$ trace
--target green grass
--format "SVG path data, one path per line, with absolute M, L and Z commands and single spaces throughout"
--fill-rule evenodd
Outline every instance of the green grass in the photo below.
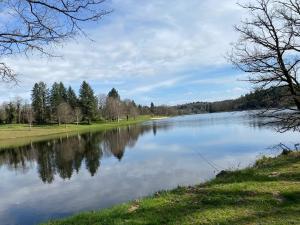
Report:
M 65 129 L 65 125 L 57 126 L 59 125 L 52 125 L 34 126 L 30 129 L 28 125 L 24 124 L 18 125 L 20 124 L 6 125 L 0 125 L 0 150 L 5 148 L 12 147 L 17 147 L 23 145 L 28 144 L 32 142 L 44 140 L 75 134 L 79 132 L 96 131 L 100 131 L 128 125 L 140 123 L 151 119 L 151 116 L 140 116 L 135 119 L 123 120 L 119 122 L 114 122 L 96 123 L 89 125 L 82 125 L 68 124 Z
M 203 224 L 276 224 L 281 225 L 300 224 L 300 152 L 293 152 L 286 156 L 282 155 L 275 158 L 263 158 L 256 163 L 253 167 L 237 171 L 223 173 L 215 179 L 207 183 L 192 187 L 180 187 L 174 190 L 160 192 L 151 197 L 138 200 L 101 211 L 82 213 L 66 219 L 48 222 L 47 225 L 108 225 L 112 224 L 116 225 L 155 224 L 176 224 L 180 225 Z

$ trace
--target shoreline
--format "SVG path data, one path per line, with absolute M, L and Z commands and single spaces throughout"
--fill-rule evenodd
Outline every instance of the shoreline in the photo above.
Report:
M 33 142 L 40 141 L 62 137 L 70 136 L 75 135 L 81 133 L 92 131 L 103 131 L 120 127 L 137 124 L 148 121 L 152 121 L 150 116 L 141 116 L 135 119 L 124 120 L 117 122 L 112 122 L 96 123 L 89 125 L 77 125 L 71 124 L 67 125 L 66 129 L 64 125 L 59 126 L 57 125 L 33 126 L 31 130 L 29 129 L 28 125 L 21 124 L 7 125 L 0 126 L 0 152 L 6 148 L 18 147 L 24 145 L 29 144 Z
M 153 196 L 142 198 L 131 202 L 118 205 L 111 208 L 98 211 L 84 212 L 64 219 L 51 221 L 44 223 L 46 225 L 58 225 L 101 224 L 105 225 L 116 224 L 179 224 L 255 224 L 297 224 L 300 220 L 300 152 L 288 152 L 275 157 L 263 157 L 257 161 L 253 166 L 241 170 L 231 171 L 223 171 L 212 180 L 202 184 L 188 187 L 182 187 L 169 191 L 164 191 L 158 192 Z
M 152 117 L 151 120 L 161 120 L 166 119 L 171 117 Z

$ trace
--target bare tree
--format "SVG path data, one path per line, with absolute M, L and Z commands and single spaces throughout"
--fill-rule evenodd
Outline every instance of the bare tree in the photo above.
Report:
M 5 105 L 3 103 L 0 107 L 0 123 L 5 123 L 7 119 L 7 114 L 5 109 Z
M 68 103 L 62 102 L 64 103 L 59 104 L 57 108 L 57 115 L 59 126 L 62 123 L 66 124 L 65 125 L 66 128 L 67 124 L 73 121 L 72 109 L 70 105 Z
M 29 125 L 30 130 L 31 130 L 33 121 L 34 121 L 34 113 L 31 105 L 26 103 L 25 102 L 24 109 L 25 115 L 27 122 Z
M 114 98 L 112 97 L 108 97 L 106 103 L 106 109 L 105 111 L 108 118 L 108 119 L 115 120 L 119 121 L 121 115 L 122 109 L 122 105 L 119 99 Z
M 77 34 L 84 34 L 82 28 L 82 24 L 91 21 L 97 21 L 110 12 L 103 9 L 103 4 L 105 0 L 21 0 L 2 0 L 0 3 L 0 12 L 8 18 L 0 29 L 0 57 L 12 54 L 21 53 L 25 53 L 29 50 L 36 50 L 44 54 L 51 55 L 44 47 L 48 45 L 61 43 L 67 39 L 73 37 Z M 0 76 L 3 81 L 11 81 L 16 79 L 14 71 L 7 65 L 3 62 L 0 62 Z
M 80 108 L 78 107 L 74 109 L 74 115 L 76 119 L 76 124 L 79 125 L 79 123 L 81 120 L 83 116 L 82 117 L 82 112 Z
M 274 121 L 281 123 L 280 131 L 285 131 L 290 129 L 299 130 L 300 122 L 300 87 L 298 73 L 300 62 L 300 0 L 294 0 L 282 1 L 274 0 L 257 0 L 246 5 L 240 6 L 249 11 L 249 16 L 247 20 L 242 21 L 241 25 L 235 27 L 236 31 L 240 34 L 240 38 L 234 45 L 233 51 L 230 55 L 230 59 L 235 66 L 245 72 L 250 73 L 249 81 L 261 89 L 268 89 L 276 87 L 285 87 L 288 91 L 284 97 L 285 99 L 292 100 L 294 107 L 285 107 L 281 109 L 271 110 L 265 110 L 267 116 L 276 119 L 271 121 Z M 285 112 L 289 109 L 289 113 Z
M 138 107 L 131 107 L 130 111 L 130 115 L 134 118 L 134 121 L 139 114 L 139 112 L 137 108 Z
M 99 94 L 97 97 L 97 109 L 99 113 L 100 116 L 101 114 L 101 117 L 105 117 L 105 111 L 107 99 L 107 95 L 105 94 Z
M 138 115 L 138 110 L 135 104 L 132 100 L 128 99 L 125 99 L 123 102 L 123 110 L 126 115 L 128 121 L 129 117 L 131 117 L 135 119 Z
M 16 121 L 19 125 L 21 122 L 21 118 L 22 108 L 21 108 L 23 100 L 21 97 L 17 96 L 14 98 L 14 102 L 16 110 L 17 116 L 17 121 Z

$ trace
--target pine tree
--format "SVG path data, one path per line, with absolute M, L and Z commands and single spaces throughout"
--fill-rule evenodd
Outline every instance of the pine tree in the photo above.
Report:
M 154 113 L 155 111 L 155 106 L 153 102 L 151 102 L 150 109 L 151 113 Z
M 82 112 L 84 120 L 87 120 L 89 124 L 94 117 L 96 112 L 97 106 L 97 101 L 93 90 L 89 84 L 85 81 L 83 81 L 79 93 L 79 99 Z
M 59 88 L 59 84 L 55 82 L 56 83 L 53 83 L 50 93 L 50 101 L 52 114 L 55 114 L 55 112 L 57 108 L 57 107 L 62 101 L 60 94 Z
M 5 111 L 6 109 L 7 121 L 5 121 L 9 124 L 11 124 L 15 122 L 16 122 L 16 108 L 12 102 L 11 102 L 6 106 Z
M 48 90 L 46 84 L 43 82 L 38 82 L 40 83 L 35 83 L 35 84 L 32 91 L 32 106 L 35 114 L 36 122 L 40 124 L 46 123 L 47 118 L 48 104 Z
M 109 93 L 108 92 L 108 97 L 109 97 L 120 100 L 120 95 L 119 95 L 117 90 L 114 88 L 113 87 Z
M 67 98 L 67 92 L 63 84 L 64 83 L 59 83 L 59 84 L 55 82 L 52 86 L 50 93 L 50 97 L 51 107 L 55 109 L 57 106 L 63 102 L 66 102 Z
M 67 91 L 63 83 L 61 81 L 59 84 L 59 93 L 62 100 L 62 102 L 66 102 L 67 100 Z
M 75 109 L 78 105 L 78 99 L 75 92 L 70 85 L 67 91 L 67 103 L 73 108 L 71 109 Z
M 57 109 L 59 105 L 67 101 L 67 93 L 66 89 L 61 81 L 60 83 L 55 82 L 52 86 L 50 93 L 50 97 L 51 115 L 52 120 L 56 120 L 57 118 Z

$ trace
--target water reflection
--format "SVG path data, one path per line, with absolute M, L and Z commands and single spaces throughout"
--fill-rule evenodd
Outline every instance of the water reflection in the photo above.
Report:
M 104 157 L 114 157 L 121 161 L 126 147 L 130 148 L 134 147 L 140 135 L 142 135 L 146 132 L 150 132 L 157 133 L 157 129 L 161 128 L 165 128 L 169 125 L 165 124 L 158 127 L 156 123 L 152 126 L 130 126 L 123 128 L 116 129 L 104 132 L 80 134 L 66 138 L 52 140 L 35 143 L 26 146 L 15 148 L 5 149 L 0 152 L 0 166 L 7 166 L 10 170 L 15 170 L 22 173 L 26 173 L 33 163 L 37 163 L 37 168 L 40 179 L 45 183 L 53 183 L 56 173 L 63 179 L 70 179 L 74 173 L 79 173 L 80 169 L 85 165 L 85 169 L 89 171 L 90 175 L 93 176 L 100 170 L 101 160 Z
M 242 112 L 240 113 L 226 113 L 198 115 L 197 119 L 192 116 L 185 116 L 177 117 L 162 121 L 153 121 L 146 123 L 142 126 L 137 125 L 120 128 L 102 132 L 79 134 L 69 137 L 39 142 L 24 146 L 15 148 L 3 149 L 0 153 L 0 168 L 5 166 L 12 170 L 25 174 L 36 163 L 39 176 L 44 183 L 53 183 L 56 174 L 63 179 L 71 179 L 75 172 L 77 175 L 83 166 L 92 177 L 100 170 L 102 157 L 116 157 L 120 162 L 124 155 L 125 147 L 133 148 L 140 136 L 147 132 L 152 132 L 155 137 L 159 129 L 167 131 L 175 127 L 180 128 L 204 127 L 223 126 L 229 122 L 231 126 L 235 124 L 244 124 L 245 127 L 251 127 L 255 129 L 263 129 L 268 128 L 275 129 L 270 124 L 267 128 L 261 119 L 256 117 L 254 113 Z
M 13 149 L 5 149 L 0 151 L 0 225 L 32 225 L 51 219 L 63 217 L 87 210 L 94 210 L 108 207 L 152 194 L 157 191 L 165 189 L 172 189 L 180 185 L 193 185 L 213 178 L 218 170 L 230 168 L 245 167 L 254 162 L 257 156 L 261 153 L 266 154 L 266 148 L 277 144 L 281 142 L 286 144 L 299 142 L 299 133 L 291 132 L 280 134 L 271 129 L 261 126 L 261 121 L 244 112 L 238 113 L 226 113 L 186 116 L 171 118 L 165 120 L 148 122 L 139 126 L 133 126 L 102 132 L 80 134 L 59 139 L 39 142 Z

